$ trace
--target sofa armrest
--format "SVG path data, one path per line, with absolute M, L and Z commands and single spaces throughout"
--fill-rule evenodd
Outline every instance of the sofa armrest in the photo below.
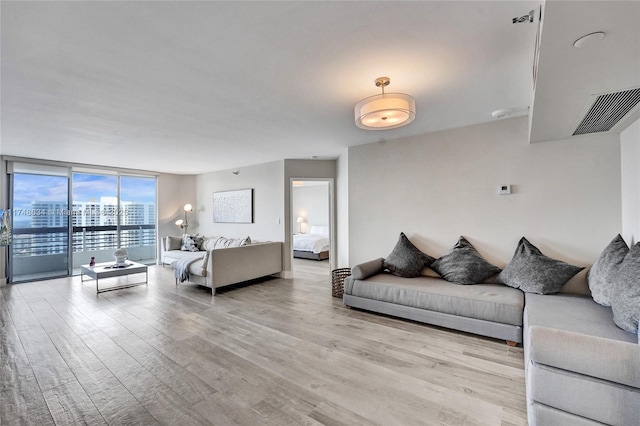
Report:
M 351 276 L 355 279 L 366 279 L 366 278 L 379 273 L 384 270 L 383 265 L 384 259 L 380 258 L 366 262 L 353 266 L 351 272 Z
M 530 326 L 528 344 L 530 361 L 597 378 L 635 387 L 640 389 L 640 345 L 622 341 L 545 327 L 537 326 Z

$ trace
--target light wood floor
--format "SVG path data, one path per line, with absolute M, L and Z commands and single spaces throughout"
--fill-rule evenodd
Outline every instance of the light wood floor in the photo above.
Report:
M 276 279 L 219 292 L 214 298 L 206 288 L 190 285 L 175 286 L 171 269 L 150 267 L 149 284 L 96 295 L 93 281 L 81 283 L 79 277 L 12 285 L 0 289 L 0 424 L 77 424 L 354 425 L 526 425 L 522 348 L 510 348 L 503 342 L 345 308 L 340 299 L 332 298 L 328 262 L 296 263 L 294 280 Z

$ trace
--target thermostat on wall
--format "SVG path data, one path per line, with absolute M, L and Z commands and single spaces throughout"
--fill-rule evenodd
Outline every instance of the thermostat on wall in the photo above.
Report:
M 511 185 L 501 185 L 499 188 L 499 195 L 507 195 L 511 194 Z

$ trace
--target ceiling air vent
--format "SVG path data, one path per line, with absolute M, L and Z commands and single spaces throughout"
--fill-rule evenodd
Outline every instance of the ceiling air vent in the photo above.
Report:
M 623 118 L 640 103 L 640 87 L 632 89 L 600 95 L 595 98 L 595 100 L 572 135 L 581 135 L 609 131 Z

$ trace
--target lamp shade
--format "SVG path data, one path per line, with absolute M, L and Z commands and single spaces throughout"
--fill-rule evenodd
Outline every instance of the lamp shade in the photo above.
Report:
M 304 221 L 304 217 L 297 217 L 297 222 L 295 223 L 301 224 L 299 223 L 304 223 L 305 219 Z
M 192 205 L 188 203 L 184 205 L 184 209 L 186 212 L 191 211 L 192 211 Z
M 184 222 L 182 219 L 179 219 L 175 221 L 175 225 L 180 226 L 182 226 Z
M 414 98 L 408 95 L 400 93 L 386 93 L 366 98 L 357 104 L 354 110 L 356 126 L 363 129 L 372 130 L 381 130 L 397 128 L 411 123 L 415 118 L 416 111 Z
M 355 119 L 355 123 L 357 127 L 367 130 L 382 130 L 391 129 L 407 125 L 415 119 L 416 110 L 414 98 L 408 95 L 400 93 L 385 93 L 385 87 L 389 85 L 391 81 L 389 77 L 380 77 L 375 80 L 375 85 L 381 89 L 381 94 L 366 98 L 358 103 L 354 109 Z

